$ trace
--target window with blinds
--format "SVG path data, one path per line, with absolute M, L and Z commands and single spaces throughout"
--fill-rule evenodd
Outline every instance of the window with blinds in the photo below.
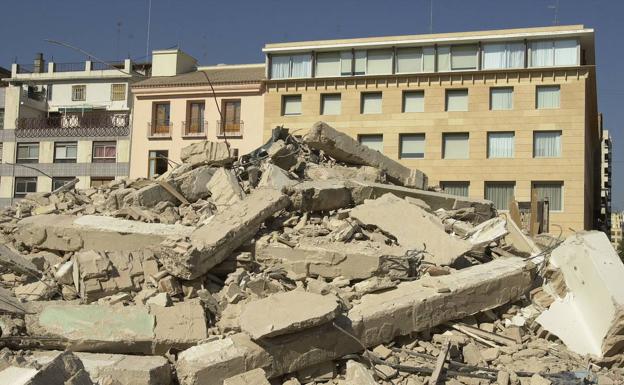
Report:
M 536 191 L 538 200 L 543 200 L 548 199 L 549 205 L 549 209 L 552 211 L 563 211 L 563 182 L 533 182 L 533 189 Z
M 424 91 L 403 91 L 403 106 L 402 110 L 404 113 L 417 112 L 424 112 Z
M 341 111 L 341 94 L 322 94 L 321 97 L 321 115 L 340 115 Z
M 446 92 L 446 111 L 468 111 L 468 89 L 447 89 Z
M 443 159 L 469 159 L 469 133 L 444 133 L 443 136 Z
M 361 93 L 361 114 L 378 114 L 382 113 L 382 92 L 373 92 L 371 93 Z
M 553 109 L 560 108 L 560 85 L 553 85 L 551 86 L 536 86 L 536 107 L 539 109 Z
M 372 149 L 383 153 L 383 134 L 371 134 L 369 135 L 358 135 L 358 139 L 359 143 L 368 147 Z
M 515 182 L 485 182 L 485 199 L 489 200 L 493 202 L 496 209 L 505 211 L 509 209 L 509 204 L 514 197 L 515 186 Z
M 551 40 L 535 41 L 530 43 L 530 49 L 531 53 L 530 58 L 530 67 L 536 67 L 561 66 L 574 66 L 579 64 L 579 52 L 577 39 L 564 39 L 562 40 Z
M 122 101 L 126 99 L 126 84 L 111 84 L 111 101 Z
M 312 61 L 312 55 L 308 53 L 303 54 L 287 55 L 271 55 L 271 78 L 274 79 L 298 78 L 311 77 Z
M 514 158 L 514 132 L 489 132 L 488 135 L 487 152 L 488 158 Z
M 371 50 L 367 51 L 367 60 L 366 73 L 367 75 L 386 74 L 392 74 L 392 57 L 393 53 L 392 50 L 385 50 Z
M 451 53 L 451 70 L 472 70 L 477 69 L 477 45 L 461 45 L 459 46 L 452 46 L 450 51 Z
M 396 50 L 396 73 L 415 73 L 422 72 L 422 48 L 401 48 Z
M 400 147 L 399 158 L 424 158 L 425 148 L 425 134 L 400 134 Z
M 496 88 L 490 88 L 490 110 L 509 110 L 513 108 L 513 87 L 498 87 Z
M 341 59 L 340 52 L 322 52 L 316 54 L 316 77 L 333 77 L 341 75 Z M 349 70 L 350 73 L 350 67 Z
M 561 156 L 561 131 L 535 131 L 533 137 L 533 154 L 535 158 L 543 157 L 547 157 L 552 158 Z
M 484 44 L 482 48 L 483 55 L 482 66 L 483 69 L 493 69 L 516 68 L 524 68 L 525 64 L 525 44 L 522 42 L 515 42 L 513 43 L 500 43 Z
M 301 95 L 284 95 L 282 99 L 282 115 L 301 115 Z
M 446 181 L 444 182 L 440 182 L 440 185 L 444 193 L 452 195 L 467 197 L 469 196 L 469 181 Z

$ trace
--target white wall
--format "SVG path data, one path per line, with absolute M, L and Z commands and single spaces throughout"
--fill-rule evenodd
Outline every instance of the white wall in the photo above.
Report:
M 129 85 L 127 81 L 119 81 L 103 82 L 101 79 L 96 81 L 92 80 L 89 81 L 83 80 L 70 83 L 56 83 L 47 87 L 52 87 L 51 92 L 51 98 L 48 102 L 50 111 L 56 111 L 59 107 L 74 106 L 78 107 L 87 105 L 92 106 L 104 107 L 109 110 L 128 110 L 128 99 Z M 126 84 L 126 98 L 122 101 L 111 101 L 111 84 Z M 86 85 L 86 101 L 72 101 L 72 85 Z

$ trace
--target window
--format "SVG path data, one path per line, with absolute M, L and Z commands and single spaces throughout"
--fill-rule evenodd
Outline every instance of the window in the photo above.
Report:
M 533 154 L 535 158 L 546 157 L 561 157 L 561 131 L 535 131 L 533 137 L 534 142 L 533 145 Z
M 374 92 L 372 93 L 361 93 L 361 114 L 378 114 L 382 112 L 382 92 Z
M 307 54 L 287 55 L 271 55 L 271 78 L 275 79 L 298 78 L 311 77 L 312 59 L 311 54 L 305 53 Z
M 340 115 L 341 111 L 341 94 L 322 94 L 321 97 L 321 115 Z
M 93 142 L 92 161 L 94 163 L 114 163 L 116 160 L 116 142 L 101 142 L 95 141 Z
M 113 178 L 115 177 L 91 177 L 91 181 L 90 186 L 92 188 L 98 188 L 106 185 L 115 179 Z
M 282 99 L 282 115 L 300 115 L 302 110 L 301 101 L 301 95 L 284 95 Z
M 76 163 L 77 155 L 77 142 L 55 142 L 54 147 L 54 163 Z
M 204 131 L 204 123 L 205 101 L 190 101 L 187 105 L 187 121 L 185 124 L 185 135 L 203 133 Z
M 157 102 L 153 104 L 153 122 L 151 128 L 151 135 L 166 135 L 170 133 L 170 102 Z
M 453 182 L 447 181 L 449 182 L 440 182 L 440 186 L 443 188 L 444 193 L 452 195 L 467 197 L 469 196 L 469 182 L 465 181 L 451 181 Z
M 544 200 L 547 198 L 549 202 L 549 209 L 553 211 L 563 211 L 563 182 L 533 182 L 533 189 L 536 191 L 538 200 Z
M 406 158 L 424 158 L 425 146 L 425 134 L 401 134 L 399 138 L 400 140 L 400 150 L 399 156 L 401 159 Z
M 444 159 L 469 159 L 469 133 L 444 133 L 443 136 L 443 148 L 442 150 Z
M 38 160 L 39 154 L 39 143 L 17 143 L 17 156 L 16 163 L 38 163 L 39 159 Z
M 396 52 L 396 73 L 413 73 L 422 72 L 422 48 L 399 48 Z
M 86 99 L 86 85 L 76 85 L 72 86 L 72 101 L 85 101 Z
M 555 109 L 560 107 L 560 85 L 555 85 L 553 86 L 536 86 L 536 107 L 539 109 Z
M 317 53 L 316 58 L 316 77 L 331 77 L 340 76 L 342 72 L 341 67 L 341 52 L 323 52 L 321 53 Z M 349 75 L 351 71 L 349 62 Z
M 373 134 L 371 135 L 358 135 L 358 139 L 359 143 L 379 152 L 383 152 L 383 134 Z
M 25 196 L 29 193 L 33 193 L 37 192 L 37 177 L 15 177 L 14 196 L 16 198 L 21 198 Z
M 483 60 L 482 65 L 483 69 L 493 69 L 516 68 L 523 68 L 525 59 L 525 44 L 522 42 L 517 42 L 513 43 L 503 43 L 483 44 Z
M 225 124 L 220 128 L 224 130 L 225 135 L 238 136 L 242 136 L 241 125 L 241 100 L 229 100 L 222 102 L 224 103 L 223 110 L 225 113 L 224 117 L 225 119 Z
M 404 113 L 415 112 L 424 112 L 424 91 L 403 91 L 403 103 L 402 110 Z
M 353 52 L 351 51 L 344 51 L 340 52 L 340 74 L 343 76 L 347 75 L 352 75 L 353 73 L 353 67 L 352 69 L 353 61 Z
M 477 45 L 469 45 L 463 46 L 451 46 L 451 70 L 468 70 L 477 69 Z
M 503 87 L 501 88 L 490 88 L 490 110 L 509 110 L 513 108 L 513 87 Z
M 4 129 L 4 120 L 5 110 L 4 108 L 0 108 L 0 129 Z
M 488 132 L 487 154 L 488 158 L 514 158 L 514 132 Z
M 52 180 L 52 191 L 54 191 L 75 179 L 75 177 L 53 177 Z
M 423 47 L 423 71 L 426 72 L 434 72 L 435 70 L 435 48 L 433 47 Z
M 562 66 L 573 66 L 578 65 L 578 44 L 576 40 L 572 39 L 568 39 L 564 40 L 556 40 L 536 41 L 530 43 L 531 55 L 531 67 Z
M 367 51 L 367 60 L 366 73 L 367 75 L 386 74 L 392 74 L 392 57 L 393 53 L 392 50 L 385 50 L 371 50 Z
M 492 201 L 494 205 L 497 210 L 508 210 L 509 204 L 512 200 L 514 198 L 515 182 L 485 182 L 485 199 Z
M 468 89 L 452 89 L 446 90 L 446 111 L 468 111 Z
M 151 150 L 148 154 L 148 178 L 153 178 L 160 175 L 164 174 L 168 169 L 168 150 Z
M 111 84 L 111 101 L 124 101 L 126 98 L 126 84 Z

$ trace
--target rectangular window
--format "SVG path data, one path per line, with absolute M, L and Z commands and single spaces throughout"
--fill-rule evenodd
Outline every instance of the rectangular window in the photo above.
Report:
M 341 72 L 341 65 L 340 52 L 322 52 L 316 54 L 316 77 L 331 77 L 340 76 Z
M 197 134 L 205 132 L 204 127 L 205 117 L 204 119 L 205 111 L 205 101 L 190 101 L 187 105 L 187 121 L 185 124 L 185 135 L 193 134 Z
M 322 94 L 321 97 L 321 115 L 340 115 L 341 111 L 341 94 Z
M 415 112 L 424 112 L 424 91 L 403 91 L 403 106 L 402 110 L 404 113 Z
M 39 159 L 39 143 L 17 143 L 17 150 L 16 163 L 38 163 Z
M 225 131 L 225 135 L 238 136 L 242 136 L 241 123 L 241 100 L 228 100 L 224 102 L 223 108 L 225 120 L 225 125 L 221 128 Z
M 477 45 L 462 45 L 460 46 L 451 46 L 451 70 L 470 70 L 477 69 Z
M 85 101 L 86 99 L 86 85 L 73 85 L 72 88 L 72 101 Z
M 465 181 L 446 181 L 444 182 L 440 182 L 440 185 L 444 192 L 444 193 L 457 196 L 469 197 L 469 182 Z
M 443 159 L 469 159 L 469 133 L 444 133 L 443 136 Z
M 497 210 L 508 210 L 509 204 L 514 197 L 515 187 L 515 182 L 485 182 L 485 199 L 492 201 L 494 205 Z
M 90 187 L 93 188 L 97 188 L 105 186 L 109 183 L 114 180 L 114 177 L 91 177 Z
M 560 85 L 554 85 L 552 86 L 536 86 L 536 107 L 539 109 L 553 109 L 560 108 Z
M 382 111 L 382 92 L 373 92 L 371 93 L 361 93 L 361 114 L 380 114 Z
M 401 159 L 406 158 L 424 158 L 425 148 L 425 134 L 400 134 L 400 149 L 399 156 Z
M 366 73 L 367 75 L 386 74 L 392 74 L 392 59 L 393 51 L 384 49 L 385 50 L 371 50 L 367 51 L 367 62 Z
M 483 60 L 482 65 L 483 69 L 493 69 L 516 68 L 524 68 L 525 48 L 525 44 L 522 42 L 518 42 L 514 43 L 501 43 L 483 44 Z
M 152 135 L 165 135 L 170 134 L 170 102 L 158 102 L 153 104 L 153 121 L 151 129 L 152 129 Z
M 396 50 L 396 73 L 415 73 L 422 72 L 422 48 L 401 48 Z
M 363 50 L 359 50 L 354 52 L 354 75 L 364 75 L 366 74 L 367 62 L 367 51 Z
M 451 62 L 450 58 L 451 52 L 450 53 L 451 46 L 437 46 L 437 72 L 446 72 L 451 70 Z
M 305 53 L 307 54 L 285 55 L 271 55 L 271 78 L 275 79 L 300 78 L 311 77 L 312 59 L 311 54 Z
M 549 209 L 553 211 L 563 211 L 563 182 L 533 182 L 533 189 L 536 191 L 538 200 L 544 200 L 547 198 L 549 202 Z
M 422 48 L 423 54 L 423 72 L 434 72 L 435 70 L 435 48 L 433 47 L 424 47 Z
M 561 157 L 561 131 L 535 131 L 533 137 L 533 154 L 535 158 L 539 158 L 543 157 L 552 158 Z
M 4 120 L 5 110 L 4 108 L 0 108 L 0 129 L 4 129 Z
M 124 101 L 126 98 L 126 84 L 111 84 L 111 101 Z
M 446 111 L 468 111 L 468 89 L 446 89 Z
M 116 142 L 112 141 L 93 141 L 92 162 L 95 163 L 114 163 L 116 160 Z
M 501 87 L 499 88 L 490 88 L 490 110 L 511 110 L 513 107 L 513 87 Z
M 168 169 L 168 150 L 150 150 L 148 154 L 148 178 L 153 178 L 160 175 L 164 174 Z
M 347 76 L 352 75 L 353 71 L 352 67 L 353 61 L 353 52 L 351 51 L 343 51 L 341 52 L 340 53 L 340 74 L 343 76 Z
M 563 40 L 557 40 L 535 41 L 530 43 L 531 55 L 531 67 L 564 66 L 573 66 L 578 65 L 578 42 L 574 39 L 565 39 Z
M 372 149 L 383 153 L 383 134 L 370 134 L 368 135 L 358 135 L 358 139 L 359 143 L 368 147 Z
M 52 191 L 54 191 L 60 188 L 66 184 L 74 180 L 76 178 L 74 177 L 53 177 L 52 180 Z
M 282 115 L 300 115 L 302 110 L 301 101 L 301 95 L 284 95 L 282 99 Z
M 55 142 L 54 147 L 54 163 L 76 163 L 77 157 L 77 142 Z
M 488 158 L 514 158 L 514 132 L 489 132 L 488 137 L 487 152 Z
M 21 198 L 25 196 L 29 193 L 33 193 L 37 192 L 37 177 L 15 177 L 14 196 L 16 198 Z

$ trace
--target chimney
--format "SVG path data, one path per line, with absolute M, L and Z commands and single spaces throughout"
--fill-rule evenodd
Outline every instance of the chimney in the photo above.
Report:
M 42 73 L 44 72 L 44 68 L 45 62 L 43 58 L 43 54 L 38 52 L 35 56 L 34 63 L 34 73 Z

